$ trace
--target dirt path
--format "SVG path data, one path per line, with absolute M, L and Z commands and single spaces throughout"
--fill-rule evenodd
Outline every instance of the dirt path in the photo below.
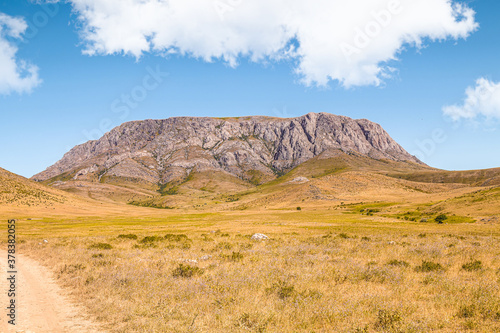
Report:
M 8 318 L 6 308 L 9 304 L 10 300 L 6 294 L 10 284 L 7 280 L 7 256 L 5 251 L 0 251 L 1 292 L 0 299 L 0 332 L 5 333 L 15 332 L 32 333 L 56 333 L 60 332 L 77 333 L 89 333 L 106 332 L 85 318 L 83 309 L 70 302 L 64 291 L 56 284 L 51 272 L 30 258 L 20 255 L 16 255 L 17 274 L 16 289 L 16 326 L 7 323 Z

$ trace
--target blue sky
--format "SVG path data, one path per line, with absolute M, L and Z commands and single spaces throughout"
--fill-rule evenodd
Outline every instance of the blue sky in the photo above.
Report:
M 39 82 L 28 88 L 13 88 L 0 94 L 0 130 L 4 139 L 0 142 L 0 167 L 27 177 L 45 169 L 75 145 L 98 137 L 113 127 L 126 121 L 146 119 L 161 119 L 176 116 L 214 116 L 218 117 L 252 115 L 291 117 L 313 112 L 328 112 L 356 118 L 366 118 L 381 124 L 404 148 L 434 167 L 452 170 L 500 167 L 498 120 L 499 116 L 497 83 L 500 79 L 500 25 L 497 15 L 500 5 L 497 1 L 468 1 L 467 6 L 475 11 L 475 22 L 480 25 L 465 38 L 454 38 L 452 28 L 447 36 L 432 40 L 434 31 L 428 33 L 419 31 L 423 43 L 421 47 L 403 43 L 394 54 L 399 59 L 382 62 L 372 53 L 373 64 L 389 64 L 384 69 L 392 68 L 390 77 L 360 72 L 361 81 L 350 76 L 361 68 L 356 63 L 346 69 L 339 59 L 324 57 L 304 48 L 302 57 L 277 56 L 279 52 L 267 53 L 248 36 L 251 53 L 235 57 L 239 65 L 232 67 L 231 48 L 225 55 L 227 61 L 218 59 L 208 62 L 197 38 L 178 48 L 178 52 L 165 56 L 168 45 L 162 50 L 127 48 L 130 43 L 116 46 L 107 40 L 96 46 L 94 35 L 84 28 L 93 24 L 92 17 L 82 18 L 81 4 L 77 0 L 48 7 L 28 1 L 0 1 L 0 13 L 24 20 L 28 26 L 23 39 L 4 37 L 18 49 L 15 58 L 37 66 Z M 478 91 L 480 77 L 486 80 L 487 96 L 478 102 L 474 90 Z M 304 34 L 299 41 L 288 41 L 287 45 L 299 44 L 306 45 L 308 36 Z M 157 82 L 148 77 L 151 71 L 164 73 Z M 134 93 L 137 98 L 128 105 L 121 100 Z M 321 61 L 321 66 L 304 67 L 306 56 L 314 66 Z M 467 87 L 471 87 L 469 104 L 465 101 Z M 102 26 L 100 31 L 115 31 L 108 26 Z M 442 111 L 452 105 L 457 106 L 446 114 Z M 337 66 L 345 69 L 337 77 Z M 148 89 L 144 90 L 144 80 L 147 76 Z M 259 52 L 265 56 L 252 59 Z M 423 7 L 422 16 L 427 15 Z

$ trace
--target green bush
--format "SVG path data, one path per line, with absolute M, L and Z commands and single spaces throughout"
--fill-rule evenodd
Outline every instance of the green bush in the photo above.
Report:
M 184 234 L 166 234 L 164 237 L 166 240 L 175 242 L 186 241 L 190 239 Z
M 144 244 L 148 243 L 152 243 L 157 242 L 163 240 L 163 238 L 159 236 L 145 236 L 140 242 Z
M 418 272 L 426 272 L 439 271 L 443 270 L 443 267 L 438 263 L 436 263 L 428 261 L 423 261 L 421 266 L 418 266 L 414 269 Z
M 481 270 L 482 268 L 482 262 L 477 260 L 475 260 L 462 265 L 462 269 L 469 272 Z
M 445 223 L 443 222 L 449 218 L 444 214 L 441 214 L 439 215 L 435 218 L 435 222 L 437 222 L 439 224 Z
M 122 239 L 130 239 L 134 240 L 138 239 L 138 236 L 134 234 L 121 234 L 117 236 L 119 237 L 117 238 Z
M 108 250 L 112 249 L 112 246 L 110 244 L 106 243 L 95 243 L 91 245 L 90 244 L 89 249 L 95 249 Z

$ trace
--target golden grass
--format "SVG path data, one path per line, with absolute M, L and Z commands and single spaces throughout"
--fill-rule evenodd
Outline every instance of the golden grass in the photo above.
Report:
M 112 332 L 496 332 L 500 332 L 500 231 L 499 227 L 500 197 L 498 188 L 450 184 L 427 184 L 392 178 L 381 174 L 344 170 L 341 162 L 335 169 L 328 160 L 316 169 L 307 169 L 310 181 L 303 184 L 288 183 L 293 177 L 304 174 L 299 168 L 284 177 L 264 185 L 247 189 L 236 187 L 229 194 L 223 190 L 234 184 L 218 177 L 215 184 L 196 177 L 180 187 L 181 195 L 171 195 L 153 199 L 176 209 L 161 210 L 113 202 L 109 194 L 117 192 L 115 186 L 98 184 L 80 188 L 79 192 L 111 200 L 101 202 L 36 185 L 33 194 L 26 180 L 14 178 L 8 190 L 19 197 L 16 202 L 0 205 L 0 220 L 17 218 L 17 234 L 20 250 L 45 264 L 88 310 Z M 128 187 L 121 197 L 152 196 L 154 191 Z M 269 240 L 259 242 L 249 239 L 254 232 L 269 235 Z M 444 224 L 437 224 L 434 219 L 443 213 L 448 217 Z M 45 193 L 64 198 L 63 203 L 45 197 Z M 359 167 L 372 168 L 368 163 Z
M 229 212 L 208 213 L 142 210 L 137 215 L 121 216 L 48 216 L 39 220 L 19 220 L 18 229 L 21 250 L 53 269 L 61 283 L 72 290 L 73 297 L 85 304 L 91 313 L 112 332 L 456 332 L 460 331 L 489 332 L 500 331 L 500 230 L 497 225 L 416 223 L 392 219 L 378 219 L 358 214 L 346 214 L 341 210 L 310 210 L 306 206 L 302 211 L 292 210 Z M 250 236 L 257 231 L 271 237 L 265 241 L 252 241 Z M 433 264 L 442 265 L 433 271 Z

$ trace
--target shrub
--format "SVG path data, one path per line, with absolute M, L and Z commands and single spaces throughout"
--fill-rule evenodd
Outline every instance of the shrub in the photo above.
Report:
M 220 254 L 220 257 L 227 260 L 236 262 L 241 261 L 244 257 L 244 255 L 242 253 L 238 252 L 232 252 L 232 254 L 231 255 L 225 254 Z
M 179 266 L 173 270 L 172 275 L 174 277 L 190 278 L 196 275 L 202 275 L 204 272 L 204 270 L 198 267 L 189 265 L 179 264 Z
M 444 214 L 441 214 L 439 215 L 435 218 L 435 222 L 437 222 L 439 224 L 445 223 L 443 222 L 449 218 Z
M 187 242 L 183 242 L 180 246 L 181 249 L 186 250 L 190 249 L 192 247 L 191 243 Z
M 122 239 L 130 239 L 134 240 L 138 239 L 138 236 L 134 234 L 121 234 L 117 236 L 119 237 L 117 238 Z
M 290 285 L 284 281 L 280 281 L 278 282 L 273 284 L 270 288 L 266 288 L 267 293 L 276 293 L 279 298 L 281 299 L 285 299 L 290 297 L 294 295 L 295 293 L 295 287 L 292 285 Z
M 233 261 L 241 261 L 243 259 L 244 255 L 242 253 L 238 252 L 232 252 L 231 259 Z
M 476 309 L 474 304 L 470 305 L 461 306 L 457 314 L 458 317 L 461 318 L 471 318 L 475 316 Z
M 385 330 L 397 330 L 402 322 L 402 318 L 401 314 L 397 311 L 381 310 L 379 310 L 377 318 L 376 327 L 381 328 Z
M 300 211 L 302 210 L 300 206 L 296 208 L 299 212 Z
M 360 239 L 363 241 L 370 241 L 372 240 L 368 237 L 365 236 Z
M 481 270 L 482 268 L 482 262 L 477 260 L 473 260 L 475 261 L 472 261 L 463 265 L 462 264 L 462 269 L 469 272 Z
M 163 238 L 159 236 L 145 236 L 140 242 L 144 244 L 147 243 L 152 243 L 157 242 L 162 240 Z
M 421 266 L 418 266 L 414 269 L 418 272 L 427 272 L 438 271 L 443 270 L 443 267 L 438 263 L 436 263 L 428 261 L 423 261 Z
M 166 240 L 175 242 L 179 242 L 185 240 L 189 240 L 189 238 L 184 234 L 166 234 L 164 237 Z
M 95 249 L 108 250 L 112 249 L 112 246 L 110 244 L 106 243 L 94 243 L 87 248 L 91 249 Z
M 345 233 L 341 233 L 337 236 L 340 236 L 338 237 L 344 239 L 348 239 L 350 238 L 349 235 L 348 235 Z
M 231 244 L 227 242 L 221 242 L 217 244 L 216 249 L 225 249 L 229 250 L 233 248 L 232 244 Z
M 394 260 L 390 260 L 387 264 L 387 265 L 394 266 L 408 267 L 410 265 L 407 262 L 398 260 L 396 259 L 392 259 Z

